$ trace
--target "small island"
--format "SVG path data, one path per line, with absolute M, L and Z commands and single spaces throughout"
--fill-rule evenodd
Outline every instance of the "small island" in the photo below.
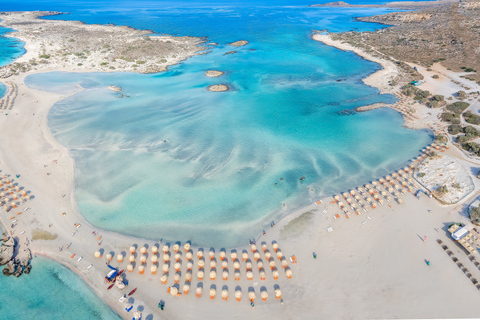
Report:
M 230 45 L 238 47 L 247 45 L 249 42 L 245 40 L 241 40 L 231 43 L 230 44 Z
M 227 85 L 223 84 L 218 84 L 216 85 L 212 85 L 207 88 L 208 91 L 217 92 L 224 92 L 229 90 L 229 87 Z
M 225 72 L 214 70 L 209 70 L 205 72 L 205 76 L 210 77 L 219 77 L 223 75 L 224 73 Z

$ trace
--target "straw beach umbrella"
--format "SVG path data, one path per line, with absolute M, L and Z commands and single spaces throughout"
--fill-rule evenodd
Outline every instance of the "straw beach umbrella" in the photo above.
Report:
M 203 251 L 199 250 L 197 253 L 197 257 L 198 259 L 202 259 L 203 255 Z
M 140 251 L 142 255 L 145 255 L 147 251 L 147 250 L 145 246 L 141 247 Z
M 166 284 L 168 277 L 166 275 L 162 275 L 160 279 L 160 280 L 162 284 Z
M 164 254 L 167 254 L 169 249 L 169 248 L 166 244 L 165 246 L 164 244 L 163 249 Z
M 124 257 L 123 256 L 122 254 L 118 254 L 117 257 L 117 261 L 119 262 L 123 262 Z
M 222 299 L 223 300 L 227 301 L 228 299 L 228 292 L 225 288 L 221 293 Z
M 150 268 L 152 274 L 155 275 L 157 271 L 157 266 L 156 265 L 152 265 Z
M 112 259 L 112 254 L 108 253 L 106 256 L 106 260 L 110 262 Z
M 269 265 L 272 271 L 275 267 L 275 261 L 273 260 L 272 259 L 269 263 Z
M 185 279 L 187 282 L 191 282 L 192 274 L 190 272 L 186 272 L 188 273 L 185 273 Z
M 170 256 L 168 254 L 164 254 L 163 257 L 164 262 L 167 263 L 169 260 Z
M 151 260 L 152 264 L 156 264 L 158 261 L 158 257 L 155 255 L 151 257 Z
M 129 249 L 129 250 L 132 255 L 135 254 L 136 248 L 133 246 L 132 245 Z
M 278 279 L 279 275 L 279 274 L 278 270 L 273 270 L 272 275 L 273 273 L 273 277 L 276 281 Z
M 265 253 L 268 247 L 266 243 L 265 243 L 261 245 L 263 253 L 264 251 Z
M 241 301 L 242 293 L 240 290 L 236 290 L 235 293 L 236 302 L 237 301 Z
M 228 275 L 229 275 L 228 271 L 224 270 L 222 273 L 222 276 L 223 280 L 228 280 Z
M 248 294 L 249 301 L 254 302 L 254 301 L 256 297 L 256 295 L 254 291 L 250 291 Z
M 176 262 L 174 265 L 175 271 L 178 272 L 180 271 L 181 265 L 179 262 Z
M 280 251 L 278 251 L 277 254 L 277 258 L 280 260 L 282 260 L 283 256 L 283 253 Z
M 265 256 L 268 262 L 271 258 L 271 254 L 268 250 L 265 254 Z
M 201 297 L 203 289 L 201 288 L 203 287 L 197 287 L 196 290 L 196 295 L 197 297 Z
M 260 272 L 259 272 L 261 280 L 265 280 L 266 278 L 266 273 L 262 268 Z
M 135 261 L 135 256 L 134 255 L 130 255 L 129 258 L 129 262 L 132 263 Z
M 188 295 L 190 287 L 190 285 L 188 284 L 184 284 L 183 289 L 183 293 L 184 295 Z
M 197 273 L 198 280 L 203 280 L 204 274 L 203 270 L 199 270 Z
M 257 249 L 256 245 L 255 244 L 251 244 L 251 250 L 253 254 Z
M 95 251 L 94 255 L 96 259 L 97 258 L 101 258 L 102 256 L 100 252 L 101 251 Z
M 197 262 L 199 268 L 203 268 L 205 264 L 205 261 L 202 259 L 203 260 L 199 260 L 198 263 Z
M 288 279 L 291 279 L 292 277 L 292 270 L 288 268 L 289 269 L 286 269 L 285 273 Z
M 288 263 L 286 259 L 283 259 L 281 263 L 283 268 L 285 269 L 288 265 Z
M 154 245 L 155 246 L 152 246 L 151 250 L 153 255 L 156 255 L 158 251 L 158 247 Z
M 178 262 L 180 260 L 181 256 L 181 254 L 180 253 L 176 253 L 174 257 L 176 259 L 174 260 Z
M 264 266 L 262 261 L 260 259 L 257 264 L 258 269 L 263 269 Z
M 268 295 L 267 291 L 262 291 L 261 294 L 262 301 L 267 301 Z
M 281 290 L 277 288 L 276 290 L 275 288 L 275 295 L 276 299 L 281 299 Z
M 173 247 L 174 252 L 177 253 L 178 253 L 179 249 L 179 244 L 174 244 Z
M 214 259 L 215 252 L 212 250 L 210 250 L 209 253 L 209 259 L 212 260 Z
M 212 260 L 211 262 L 210 260 L 210 268 L 216 268 L 216 261 Z
M 175 283 L 179 283 L 180 279 L 180 274 L 179 273 L 175 273 L 174 277 L 174 281 Z
M 212 269 L 210 272 L 210 278 L 211 280 L 215 280 L 216 278 L 216 271 Z
M 254 254 L 254 260 L 257 261 L 260 259 L 260 254 L 257 250 Z
M 220 260 L 223 261 L 224 260 L 226 255 L 225 251 L 220 251 L 219 257 L 220 255 Z
M 162 271 L 165 273 L 167 273 L 169 269 L 169 265 L 168 264 L 164 264 L 162 267 Z
M 242 255 L 242 260 L 245 261 L 248 259 L 248 253 L 247 252 L 243 252 Z
M 233 264 L 235 270 L 239 270 L 240 267 L 240 263 L 237 261 L 236 260 Z
M 189 251 L 185 254 L 187 261 L 190 261 L 192 259 L 193 253 L 192 255 L 191 251 Z
M 189 244 L 188 242 L 184 244 L 184 251 L 187 252 L 189 251 L 191 246 L 190 243 Z
M 237 269 L 234 273 L 234 276 L 236 281 L 240 280 L 240 273 Z
M 248 271 L 246 274 L 247 278 L 247 280 L 252 280 L 253 279 L 253 275 L 252 271 Z
M 209 294 L 210 292 L 210 299 L 215 299 L 216 294 L 216 290 L 215 288 L 211 288 Z
M 142 255 L 140 259 L 141 264 L 145 264 L 146 262 L 146 256 L 144 256 Z
M 251 262 L 249 261 L 247 261 L 246 266 L 246 268 L 247 270 L 251 270 L 253 266 Z
M 144 266 L 140 265 L 142 266 L 139 266 L 138 271 L 139 269 L 139 274 L 143 274 L 144 272 Z
M 130 265 L 127 265 L 127 272 L 133 272 L 133 268 L 134 269 L 132 264 L 128 264 Z
M 224 260 L 223 262 L 222 260 L 222 267 L 223 269 L 227 269 L 228 267 L 228 262 Z
M 187 264 L 187 271 L 191 271 L 193 266 L 193 263 L 190 261 L 188 261 Z
M 177 296 L 178 292 L 178 288 L 174 286 L 170 287 L 170 294 L 173 296 Z

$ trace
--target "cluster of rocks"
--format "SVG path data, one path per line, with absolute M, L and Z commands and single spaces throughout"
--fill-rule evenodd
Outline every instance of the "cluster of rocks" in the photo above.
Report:
M 26 256 L 21 260 L 14 258 L 15 248 L 16 246 L 14 238 L 3 235 L 1 241 L 3 242 L 0 248 L 0 265 L 5 265 L 4 270 L 3 268 L 2 273 L 6 276 L 14 275 L 16 277 L 20 277 L 23 273 L 28 274 L 30 273 L 31 269 L 30 261 L 32 257 L 29 250 L 26 251 Z

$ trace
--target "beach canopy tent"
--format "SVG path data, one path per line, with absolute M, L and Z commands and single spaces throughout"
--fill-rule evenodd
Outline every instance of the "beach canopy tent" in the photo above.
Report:
M 466 227 L 462 227 L 456 230 L 456 231 L 452 233 L 452 237 L 453 239 L 458 241 L 459 240 L 466 236 L 469 232 L 469 231 Z

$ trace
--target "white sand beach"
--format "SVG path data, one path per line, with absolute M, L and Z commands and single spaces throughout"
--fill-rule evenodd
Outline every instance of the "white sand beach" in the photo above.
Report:
M 18 85 L 18 95 L 12 110 L 3 110 L 0 114 L 0 125 L 4 133 L 0 137 L 0 174 L 8 174 L 33 194 L 35 198 L 7 213 L 1 208 L 0 221 L 8 232 L 12 231 L 20 246 L 19 252 L 26 248 L 25 241 L 32 238 L 32 230 L 39 229 L 58 236 L 53 240 L 35 240 L 28 245 L 34 255 L 43 255 L 64 264 L 82 277 L 100 297 L 124 319 L 131 319 L 132 315 L 124 311 L 125 305 L 117 300 L 124 294 L 137 287 L 137 291 L 127 302 L 153 319 L 265 319 L 270 318 L 291 319 L 454 318 L 478 318 L 478 301 L 480 293 L 472 282 L 452 260 L 435 240 L 441 239 L 476 279 L 480 279 L 480 271 L 467 257 L 467 253 L 451 239 L 447 231 L 448 225 L 453 222 L 461 222 L 471 227 L 464 206 L 478 197 L 479 181 L 474 178 L 475 190 L 458 204 L 450 206 L 440 204 L 434 199 L 423 196 L 418 199 L 410 193 L 404 194 L 402 204 L 391 202 L 347 219 L 331 198 L 323 199 L 323 203 L 302 208 L 284 218 L 256 240 L 267 278 L 262 281 L 250 247 L 238 248 L 241 275 L 239 281 L 235 281 L 233 264 L 227 249 L 229 278 L 225 282 L 222 278 L 219 253 L 221 244 L 215 250 L 217 280 L 210 280 L 208 254 L 209 248 L 205 248 L 205 280 L 199 281 L 196 273 L 198 269 L 197 248 L 192 248 L 194 262 L 189 295 L 173 296 L 167 293 L 167 287 L 174 285 L 174 255 L 171 244 L 169 249 L 171 262 L 167 284 L 161 284 L 163 258 L 162 243 L 122 235 L 101 230 L 89 224 L 78 211 L 74 196 L 74 163 L 67 150 L 53 138 L 47 125 L 47 114 L 52 105 L 66 96 L 38 91 L 25 86 L 24 79 L 30 72 L 7 78 Z M 128 264 L 129 248 L 133 245 L 137 246 L 135 271 L 126 275 L 130 285 L 122 292 L 115 287 L 108 291 L 103 278 L 109 270 L 105 264 L 105 254 L 114 252 L 112 265 L 125 270 Z M 365 83 L 378 87 L 383 92 L 388 92 L 388 81 L 396 72 L 393 64 L 364 54 L 355 49 L 356 53 L 381 64 L 384 68 L 366 79 Z M 478 164 L 464 158 L 462 153 L 452 146 L 445 153 L 458 158 L 467 172 L 474 172 Z M 259 249 L 264 240 L 280 274 L 278 280 L 274 279 L 263 252 Z M 293 275 L 289 280 L 272 246 L 273 241 L 277 242 Z M 150 274 L 152 245 L 158 245 L 160 254 L 157 275 Z M 140 246 L 149 246 L 145 274 L 139 274 Z M 239 256 L 245 248 L 252 263 L 253 280 L 246 280 L 246 264 Z M 187 265 L 184 251 L 181 256 L 179 288 L 182 293 Z M 412 124 L 420 121 L 425 128 L 435 118 L 412 118 Z M 257 294 L 253 311 L 248 300 L 248 293 L 251 289 Z M 336 47 L 326 36 L 314 35 L 315 39 Z M 233 295 L 237 287 L 241 288 L 242 300 L 238 303 Z M 225 285 L 229 295 L 228 301 L 223 301 L 220 294 Z M 203 287 L 202 297 L 196 297 L 195 289 L 200 283 Z M 121 252 L 126 257 L 120 264 L 114 257 Z M 216 299 L 210 299 L 209 292 L 212 287 L 216 288 Z M 275 297 L 275 289 L 280 289 L 283 303 Z M 11 216 L 18 220 L 18 225 L 11 230 Z M 161 311 L 157 306 L 160 300 L 165 301 L 165 310 Z M 99 260 L 93 256 L 97 249 L 104 253 Z M 268 293 L 267 301 L 262 301 L 261 294 L 265 289 Z M 294 254 L 298 263 L 293 264 L 289 259 Z M 345 45 L 342 50 L 355 50 Z

